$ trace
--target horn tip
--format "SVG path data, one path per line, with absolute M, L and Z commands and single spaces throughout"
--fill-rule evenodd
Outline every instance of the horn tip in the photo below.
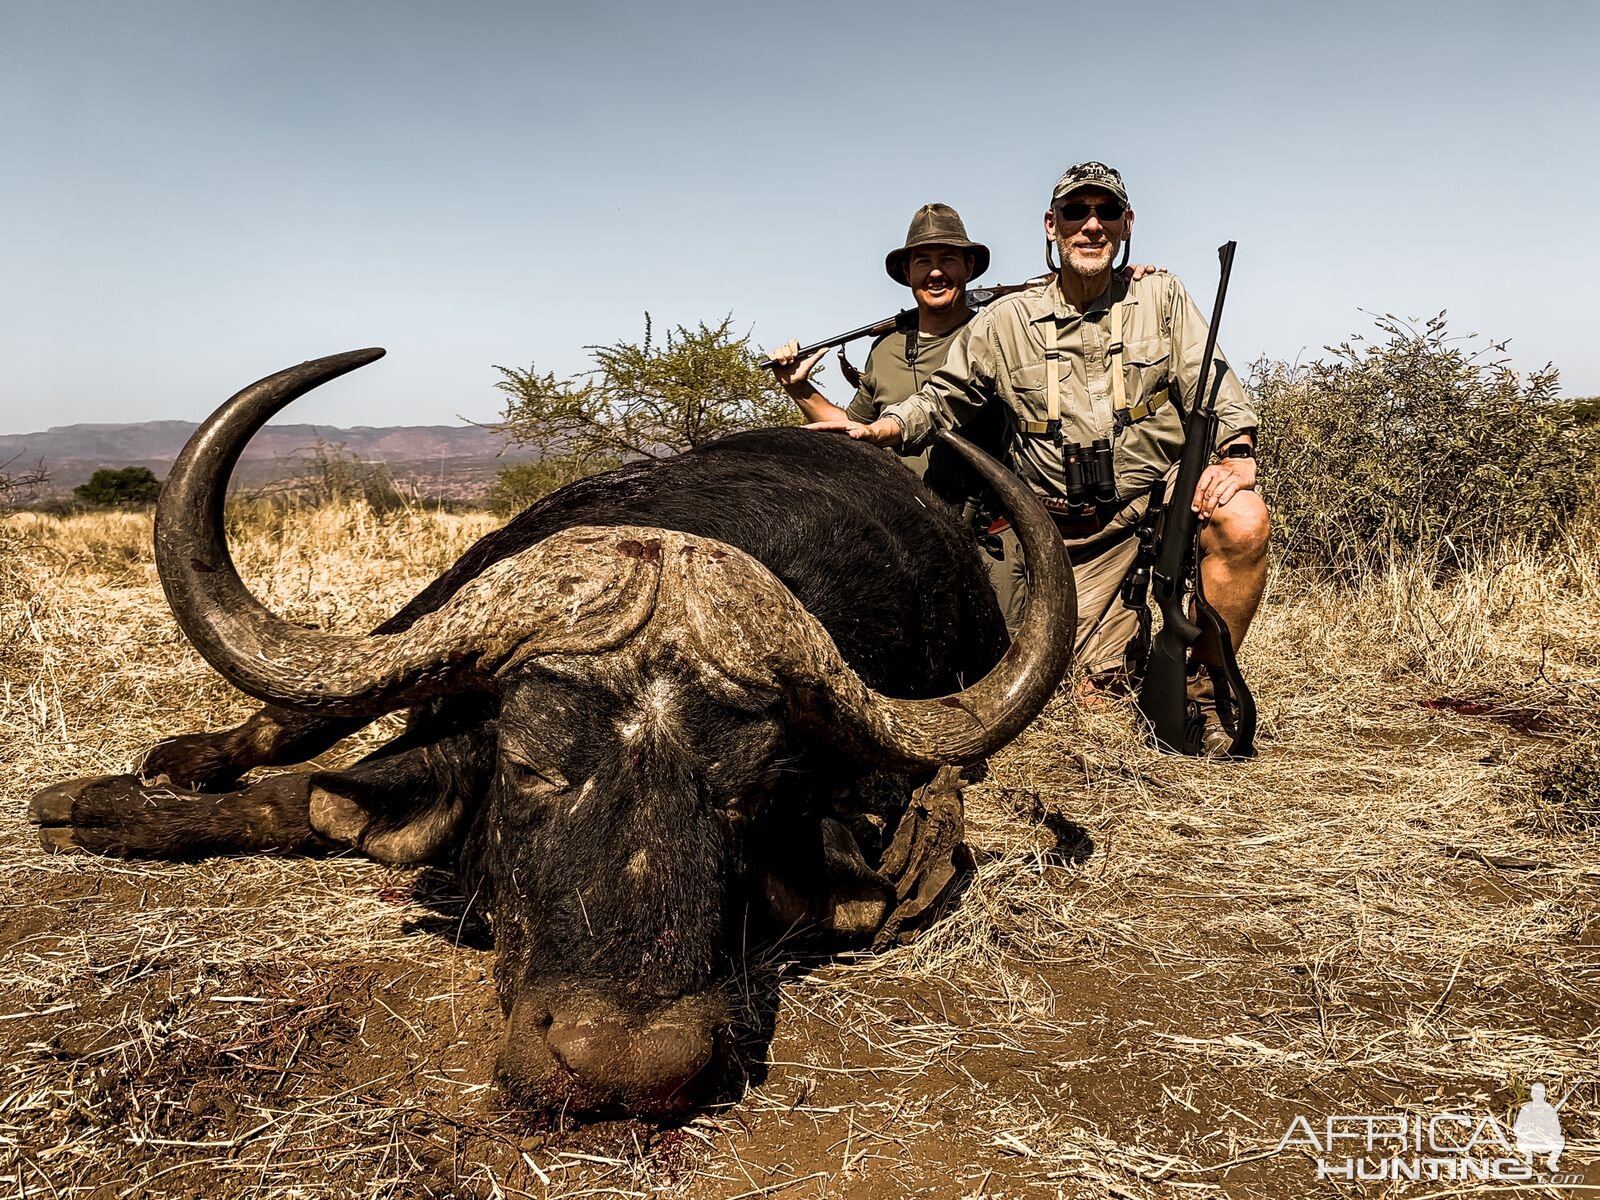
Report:
M 311 370 L 319 376 L 319 382 L 323 382 L 367 365 L 385 356 L 387 351 L 381 347 L 369 347 L 335 354 L 303 363 L 295 370 Z

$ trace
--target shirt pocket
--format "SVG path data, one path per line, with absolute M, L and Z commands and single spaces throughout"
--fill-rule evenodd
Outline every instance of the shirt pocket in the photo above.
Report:
M 1046 369 L 1043 363 L 1018 366 L 1010 370 L 1007 376 L 1007 383 L 1013 399 L 1015 409 L 1024 420 L 1043 421 L 1047 419 L 1048 398 L 1046 392 Z
M 1169 399 L 1166 393 L 1171 382 L 1171 363 L 1170 344 L 1163 339 L 1148 339 L 1129 346 L 1125 352 L 1126 362 L 1125 371 L 1126 393 L 1129 406 L 1148 415 Z

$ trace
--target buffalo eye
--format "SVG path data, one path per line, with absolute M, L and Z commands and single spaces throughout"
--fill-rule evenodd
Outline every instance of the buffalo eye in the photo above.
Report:
M 502 753 L 502 767 L 505 778 L 520 792 L 532 794 L 550 794 L 566 790 L 569 786 L 568 780 L 558 769 L 548 764 L 535 764 L 520 756 Z

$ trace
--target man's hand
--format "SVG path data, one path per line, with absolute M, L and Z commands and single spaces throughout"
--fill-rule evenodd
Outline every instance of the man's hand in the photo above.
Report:
M 1128 281 L 1137 281 L 1149 274 L 1164 274 L 1168 272 L 1165 267 L 1147 264 L 1130 264 L 1119 273 L 1120 277 Z
M 1214 512 L 1227 504 L 1237 492 L 1254 490 L 1257 479 L 1257 462 L 1252 458 L 1228 458 L 1206 468 L 1197 484 L 1192 508 L 1202 520 L 1209 520 Z
M 811 373 L 826 353 L 826 349 L 817 351 L 803 360 L 797 360 L 799 345 L 798 340 L 791 340 L 777 349 L 769 352 L 767 357 L 772 360 L 774 373 L 779 386 L 792 395 L 807 383 Z
M 809 424 L 804 427 L 811 430 L 846 433 L 851 439 L 867 441 L 872 444 L 894 448 L 899 447 L 902 439 L 903 426 L 897 418 L 891 416 L 880 418 L 868 424 L 851 421 L 822 421 Z

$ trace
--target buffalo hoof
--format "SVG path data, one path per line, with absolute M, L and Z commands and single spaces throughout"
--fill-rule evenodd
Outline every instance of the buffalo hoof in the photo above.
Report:
M 137 778 L 129 775 L 82 778 L 64 782 L 44 789 L 34 795 L 29 804 L 29 820 L 37 826 L 41 848 L 54 853 L 85 851 L 108 852 L 95 843 L 104 842 L 101 816 L 109 803 L 130 804 L 142 789 Z
M 160 742 L 147 753 L 139 766 L 139 774 L 143 779 L 170 782 L 179 787 L 195 791 L 222 792 L 233 790 L 243 776 L 232 756 L 228 733 L 203 733 L 177 736 Z

